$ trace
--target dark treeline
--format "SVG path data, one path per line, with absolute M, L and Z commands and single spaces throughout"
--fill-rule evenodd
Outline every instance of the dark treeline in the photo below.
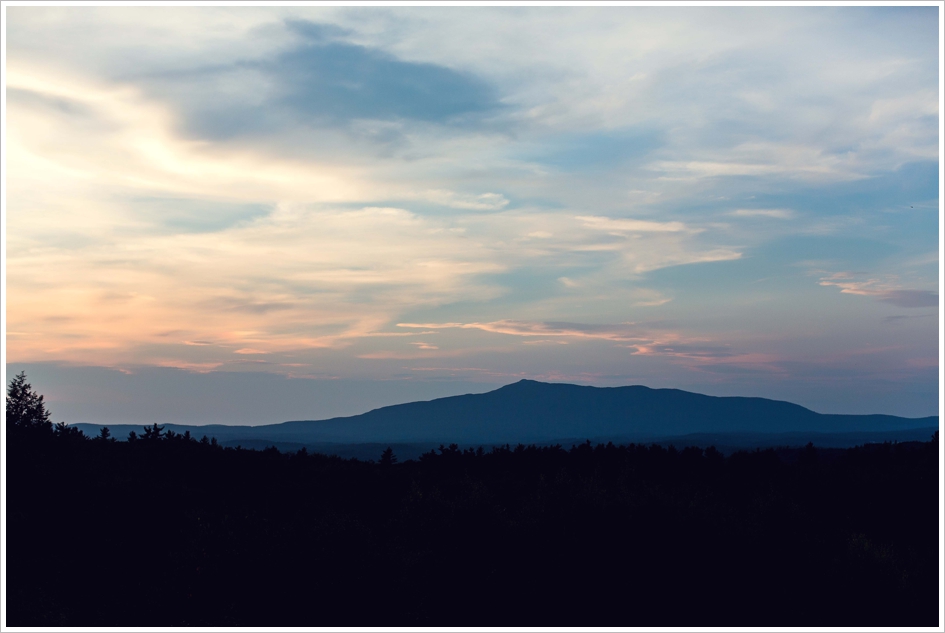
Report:
M 91 439 L 38 415 L 11 418 L 8 400 L 7 491 L 7 613 L 9 625 L 160 626 L 518 625 L 693 626 L 936 626 L 938 614 L 938 441 L 866 446 L 827 454 L 810 446 L 783 460 L 775 450 L 741 452 L 725 457 L 713 449 L 642 446 L 507 447 L 473 451 L 447 446 L 402 464 L 388 451 L 375 463 L 312 454 L 238 450 L 149 427 L 128 443 L 107 436 Z

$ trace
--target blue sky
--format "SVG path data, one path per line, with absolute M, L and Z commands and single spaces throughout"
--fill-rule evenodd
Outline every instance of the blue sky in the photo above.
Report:
M 868 7 L 7 7 L 7 372 L 25 370 L 50 402 L 54 417 L 71 422 L 123 421 L 263 423 L 355 413 L 386 404 L 494 388 L 522 378 L 611 386 L 630 384 L 787 399 L 823 412 L 933 415 L 938 408 L 939 286 L 939 163 L 938 7 Z

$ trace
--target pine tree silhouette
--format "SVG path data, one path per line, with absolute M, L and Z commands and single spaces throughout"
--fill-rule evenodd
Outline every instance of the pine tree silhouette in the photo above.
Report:
M 144 434 L 142 437 L 143 440 L 148 441 L 158 441 L 162 439 L 163 435 L 164 427 L 159 426 L 156 422 L 150 427 L 144 427 Z
M 53 426 L 50 420 L 50 412 L 46 409 L 43 396 L 37 393 L 27 381 L 25 372 L 20 372 L 13 380 L 8 387 L 6 401 L 6 413 L 8 428 L 15 433 L 20 432 L 47 434 L 52 434 Z
M 382 453 L 379 461 L 380 465 L 388 467 L 394 465 L 398 460 L 396 456 L 395 456 L 391 447 L 387 447 Z

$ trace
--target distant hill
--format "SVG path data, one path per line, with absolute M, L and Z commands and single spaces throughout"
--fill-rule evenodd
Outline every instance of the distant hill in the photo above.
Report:
M 166 428 L 181 433 L 188 430 L 195 436 L 216 437 L 222 444 L 257 448 L 267 445 L 323 447 L 332 445 L 397 444 L 414 446 L 456 443 L 463 445 L 484 445 L 552 442 L 565 440 L 660 441 L 682 436 L 705 438 L 724 433 L 728 442 L 738 443 L 738 436 L 751 437 L 751 445 L 763 444 L 763 437 L 770 435 L 773 444 L 779 438 L 803 443 L 804 438 L 831 437 L 840 445 L 856 443 L 858 437 L 869 437 L 871 441 L 912 439 L 924 429 L 938 429 L 938 417 L 908 418 L 885 415 L 823 415 L 789 402 L 747 397 L 715 397 L 673 389 L 653 389 L 642 386 L 604 388 L 523 380 L 484 394 L 471 394 L 384 407 L 360 415 L 317 421 L 295 421 L 263 426 L 192 426 L 169 424 Z M 108 425 L 114 437 L 124 440 L 132 429 L 141 434 L 141 424 Z M 77 424 L 87 434 L 96 435 L 102 425 Z

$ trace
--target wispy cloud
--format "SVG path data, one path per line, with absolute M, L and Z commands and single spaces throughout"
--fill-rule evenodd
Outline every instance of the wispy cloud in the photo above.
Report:
M 905 308 L 936 307 L 939 303 L 939 296 L 937 292 L 928 290 L 901 288 L 888 281 L 873 279 L 857 280 L 857 273 L 845 272 L 839 272 L 820 279 L 820 286 L 832 286 L 841 288 L 841 293 L 873 297 L 881 301 Z
M 663 178 L 686 180 L 732 177 L 777 177 L 812 182 L 831 182 L 857 180 L 867 177 L 853 157 L 826 152 L 815 146 L 768 142 L 754 142 L 737 145 L 729 150 L 729 160 L 692 160 L 658 161 L 651 164 L 649 169 L 661 173 Z
M 586 227 L 618 234 L 657 232 L 678 232 L 687 230 L 686 225 L 681 222 L 660 222 L 632 219 L 618 219 L 596 216 L 577 216 L 577 219 L 583 222 Z
M 738 209 L 729 213 L 729 215 L 739 217 L 763 217 L 786 220 L 794 218 L 796 216 L 795 212 L 789 209 Z
M 509 202 L 502 194 L 494 193 L 472 194 L 461 194 L 446 190 L 428 190 L 417 195 L 418 198 L 456 209 L 491 211 L 499 210 L 507 206 Z
M 448 329 L 471 329 L 497 334 L 533 339 L 524 342 L 529 344 L 559 342 L 563 339 L 578 341 L 584 339 L 611 341 L 632 349 L 633 354 L 705 359 L 735 356 L 729 345 L 713 345 L 704 339 L 698 340 L 658 324 L 648 323 L 597 324 L 562 322 L 546 322 L 502 320 L 484 323 L 398 323 L 397 327 L 418 329 L 435 328 L 439 330 Z
M 621 342 L 649 340 L 647 336 L 643 335 L 644 329 L 634 323 L 616 324 L 590 324 L 559 322 L 541 322 L 506 320 L 482 323 L 398 323 L 396 327 L 428 329 L 474 329 L 492 333 L 526 337 L 559 337 L 604 339 Z

